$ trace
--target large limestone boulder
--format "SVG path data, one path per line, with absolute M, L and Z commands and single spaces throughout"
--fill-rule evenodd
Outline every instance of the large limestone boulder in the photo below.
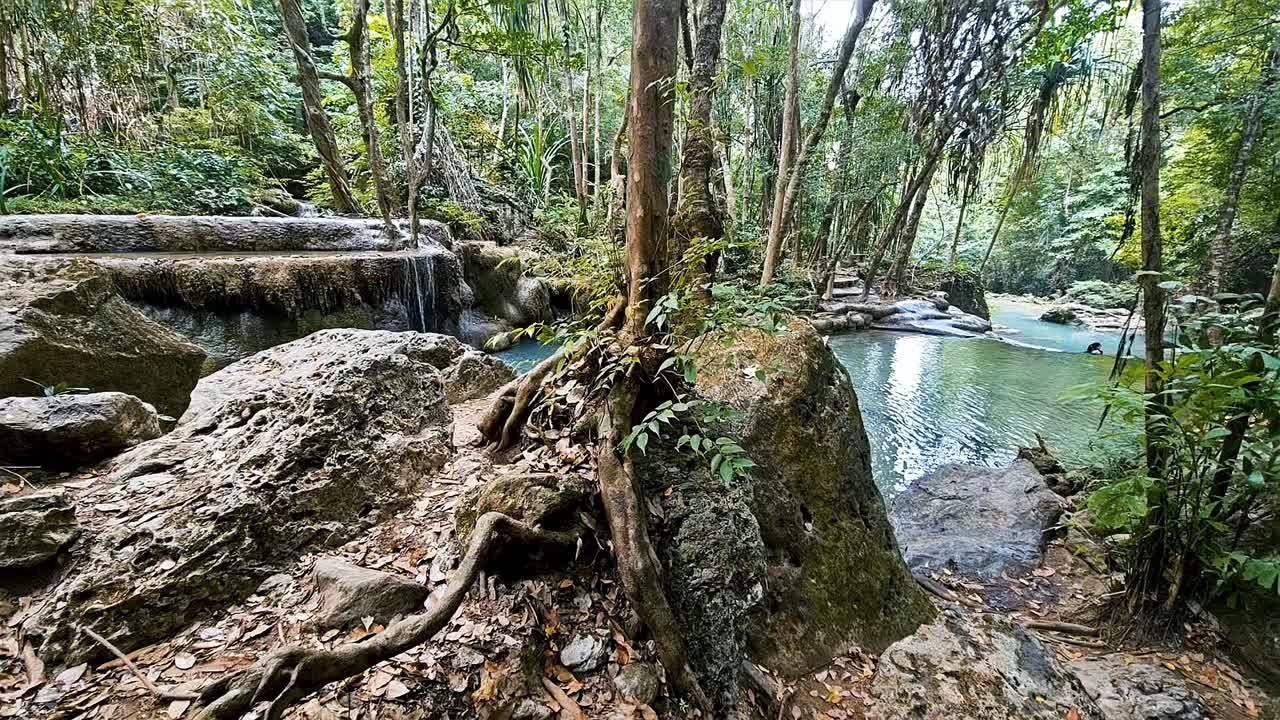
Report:
M 39 391 L 28 380 L 47 385 L 64 384 L 99 391 L 116 391 L 133 395 L 155 406 L 162 413 L 177 417 L 187 407 L 189 396 L 198 379 L 205 352 L 143 315 L 120 297 L 109 279 L 98 269 L 84 260 L 35 262 L 14 258 L 0 259 L 0 396 L 27 396 Z
M 736 438 L 755 463 L 748 484 L 738 489 L 715 477 L 705 487 L 705 498 L 688 511 L 695 517 L 705 516 L 711 550 L 737 558 L 740 567 L 749 568 L 753 557 L 746 546 L 753 533 L 758 533 L 765 571 L 759 588 L 739 580 L 748 592 L 759 592 L 762 614 L 749 630 L 748 643 L 752 657 L 765 667 L 790 675 L 811 670 L 855 644 L 876 652 L 908 634 L 931 615 L 931 607 L 902 561 L 879 489 L 872 477 L 868 442 L 851 381 L 816 331 L 806 322 L 794 322 L 778 335 L 757 331 L 739 333 L 730 347 L 716 346 L 700 366 L 695 390 L 705 398 L 731 407 L 740 414 L 723 429 L 725 435 Z M 687 520 L 681 524 L 685 537 L 695 538 Z M 738 513 L 735 495 L 740 491 L 744 508 Z
M 509 327 L 520 327 L 551 319 L 552 314 L 550 291 L 546 283 L 540 279 L 529 277 L 524 274 L 524 261 L 518 248 L 499 246 L 491 242 L 469 242 L 460 246 L 464 277 L 472 293 L 473 307 Z M 476 338 L 481 345 L 487 338 Z
M 0 568 L 8 571 L 34 567 L 51 559 L 79 535 L 74 512 L 64 493 L 55 489 L 26 494 L 0 501 Z
M 35 465 L 53 468 L 89 465 L 161 434 L 160 423 L 155 408 L 133 396 L 116 392 L 83 394 L 62 394 L 49 397 L 22 397 L 0 398 L 0 464 Z
M 976 274 L 956 273 L 946 276 L 939 285 L 939 290 L 945 293 L 949 303 L 967 313 L 990 321 L 990 311 L 986 301 L 985 288 L 980 275 Z
M 865 716 L 872 720 L 897 720 L 908 717 L 923 720 L 1061 720 L 1072 716 L 1084 720 L 1102 720 L 1106 717 L 1083 688 L 1079 680 L 1061 666 L 1054 654 L 1018 625 L 1002 615 L 960 613 L 948 610 L 907 638 L 892 645 L 882 655 L 871 693 L 873 698 Z
M 695 394 L 730 411 L 703 432 L 735 439 L 756 464 L 749 472 L 724 477 L 710 471 L 709 460 L 668 442 L 653 443 L 635 456 L 636 472 L 651 509 L 650 527 L 662 566 L 667 597 L 682 627 L 691 662 L 705 690 L 723 711 L 736 700 L 743 655 L 776 672 L 793 676 L 812 670 L 855 645 L 878 651 L 910 633 L 933 612 L 899 554 L 879 491 L 871 476 L 868 442 L 848 375 L 810 324 L 799 320 L 775 335 L 756 330 L 737 333 L 730 343 L 709 342 L 695 382 Z
M 413 499 L 419 486 L 451 457 L 451 414 L 441 373 L 466 351 L 459 341 L 442 335 L 332 329 L 253 355 L 202 380 L 173 432 L 127 451 L 112 464 L 109 474 L 87 490 L 78 503 L 103 529 L 77 555 L 77 571 L 53 591 L 53 601 L 26 623 L 23 631 L 37 642 L 45 661 L 82 661 L 102 653 L 80 630 L 89 626 L 127 650 L 167 636 L 205 614 L 246 597 L 265 579 L 311 548 L 342 543 Z
M 890 513 L 904 555 L 911 569 L 927 573 L 944 569 L 983 580 L 999 580 L 1003 574 L 1024 575 L 1041 564 L 1048 529 L 1055 525 L 1062 512 L 1063 500 L 1047 486 L 1045 479 L 1029 461 L 1019 459 L 1005 468 L 959 465 L 946 465 L 914 482 L 894 499 Z

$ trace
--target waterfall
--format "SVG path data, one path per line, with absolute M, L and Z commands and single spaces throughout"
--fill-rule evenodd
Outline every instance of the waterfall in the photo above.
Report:
M 405 256 L 401 292 L 401 301 L 405 308 L 409 329 L 420 332 L 437 332 L 439 328 L 439 321 L 436 315 L 436 295 L 434 273 L 434 257 L 428 254 L 414 253 Z

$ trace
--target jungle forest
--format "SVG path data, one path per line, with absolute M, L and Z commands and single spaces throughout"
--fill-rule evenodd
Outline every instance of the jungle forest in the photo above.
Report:
M 0 0 L 0 718 L 227 720 L 297 718 L 1012 720 L 1280 719 L 1280 0 Z

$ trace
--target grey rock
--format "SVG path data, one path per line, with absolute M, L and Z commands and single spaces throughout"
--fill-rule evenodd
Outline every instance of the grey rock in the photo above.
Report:
M 286 591 L 295 584 L 294 578 L 290 573 L 282 572 L 268 576 L 258 587 L 256 592 L 260 595 L 269 596 Z
M 371 616 L 374 622 L 385 624 L 398 616 L 412 614 L 429 594 L 429 589 L 420 584 L 392 574 L 356 566 L 336 558 L 321 558 L 316 561 L 313 571 L 314 583 L 321 602 L 313 623 L 318 627 L 343 629 L 360 622 L 363 618 Z
M 909 299 L 894 303 L 892 307 L 894 312 L 875 319 L 871 326 L 877 329 L 912 332 L 933 335 L 953 337 L 975 337 L 991 330 L 991 324 L 982 318 L 965 313 L 955 306 L 943 311 L 932 301 L 925 299 Z
M 457 358 L 443 373 L 447 397 L 451 405 L 486 396 L 511 380 L 514 376 L 514 372 L 509 365 L 483 352 L 469 350 Z
M 79 533 L 74 511 L 63 492 L 56 490 L 47 490 L 19 496 L 0 501 L 0 569 L 18 569 L 35 567 L 49 560 L 76 538 Z
M 894 499 L 890 513 L 906 561 L 913 570 L 926 571 L 947 568 L 959 574 L 986 580 L 999 579 L 1005 571 L 1012 575 L 1024 574 L 1040 565 L 1046 540 L 1045 531 L 1056 523 L 1062 511 L 1062 499 L 1047 487 L 1044 479 L 1029 461 L 1017 460 L 1009 466 L 1000 468 L 960 465 L 947 465 L 914 482 Z
M 1200 697 L 1179 677 L 1166 669 L 1145 663 L 1127 664 L 1118 656 L 1093 656 L 1070 662 L 1068 668 L 1080 681 L 1088 694 L 1096 703 L 1107 720 L 1204 720 L 1207 716 L 1206 708 Z
M 1003 615 L 958 613 L 949 610 L 905 639 L 893 644 L 883 653 L 871 688 L 872 702 L 867 709 L 868 719 L 887 720 L 914 718 L 922 720 L 1062 720 L 1073 708 L 1082 720 L 1102 720 L 1105 716 L 1074 676 L 1061 666 L 1055 656 L 1022 628 Z
M 607 649 L 604 642 L 592 635 L 581 635 L 574 638 L 560 651 L 559 656 L 561 664 L 573 671 L 584 672 L 589 672 L 601 667 L 607 658 Z
M 553 716 L 553 712 L 545 705 L 529 698 L 524 698 L 515 702 L 508 716 L 512 720 L 550 720 Z
M 467 350 L 458 340 L 441 335 L 329 329 L 252 356 L 201 380 L 190 407 L 170 434 L 137 446 L 116 459 L 100 486 L 125 491 L 135 522 L 111 527 L 86 544 L 75 575 L 64 580 L 53 592 L 54 602 L 30 619 L 23 631 L 40 643 L 40 653 L 48 662 L 75 662 L 102 655 L 98 647 L 77 629 L 90 626 L 127 650 L 164 638 L 197 618 L 248 597 L 267 576 L 283 571 L 303 552 L 344 542 L 415 499 L 421 484 L 451 458 L 451 415 L 440 373 Z
M 653 665 L 643 662 L 633 662 L 621 668 L 613 680 L 615 689 L 622 697 L 632 699 L 642 704 L 651 705 L 656 698 L 660 689 L 660 682 L 659 677 Z
M 127 393 L 153 405 L 162 413 L 177 417 L 186 408 L 189 396 L 198 379 L 206 353 L 150 319 L 120 297 L 108 276 L 86 260 L 32 261 L 11 256 L 0 260 L 0 396 L 30 396 L 35 389 L 25 378 L 48 385 L 63 383 L 69 386 Z
M 1079 324 L 1075 310 L 1070 306 L 1054 306 L 1042 313 L 1039 319 L 1042 321 L 1058 324 Z
M 91 464 L 161 434 L 160 424 L 155 408 L 133 396 L 116 392 L 85 394 L 62 394 L 50 397 L 13 397 L 0 399 L 0 464 L 22 465 L 27 464 L 57 468 Z
M 321 250 L 386 250 L 403 248 L 409 239 L 406 232 L 400 238 L 388 239 L 381 220 L 348 218 L 274 218 L 252 217 L 139 215 L 89 215 L 54 214 L 0 217 L 0 252 L 24 254 L 45 253 L 312 251 Z M 443 232 L 447 243 L 447 228 L 437 222 L 423 221 L 423 235 L 433 238 Z
M 475 306 L 489 315 L 518 327 L 548 320 L 551 316 L 550 289 L 542 279 L 525 276 L 524 259 L 519 248 L 500 246 L 491 242 L 467 242 L 459 246 L 465 281 L 473 292 Z

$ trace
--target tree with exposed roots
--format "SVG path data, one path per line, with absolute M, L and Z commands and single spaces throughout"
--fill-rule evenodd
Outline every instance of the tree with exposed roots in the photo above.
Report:
M 712 706 L 690 665 L 685 643 L 664 590 L 658 561 L 649 533 L 646 506 L 625 441 L 637 416 L 659 404 L 659 384 L 655 382 L 672 350 L 654 341 L 647 320 L 656 302 L 667 293 L 672 265 L 668 219 L 668 185 L 672 176 L 673 116 L 680 0 L 637 0 L 634 11 L 629 115 L 629 158 L 626 194 L 625 289 L 609 306 L 587 353 L 581 345 L 567 346 L 498 392 L 479 427 L 496 452 L 520 443 L 525 422 L 553 371 L 568 361 L 585 363 L 587 373 L 614 379 L 571 421 L 575 427 L 594 428 L 598 482 L 616 562 L 627 598 L 649 630 L 672 688 L 708 715 Z M 277 720 L 289 707 L 328 684 L 358 674 L 433 637 L 453 616 L 485 564 L 505 545 L 532 552 L 573 546 L 577 536 L 536 528 L 494 511 L 480 516 L 460 564 L 426 612 L 399 620 L 374 637 L 330 649 L 291 646 L 274 652 L 255 665 L 202 691 L 200 720 L 239 718 L 259 703 L 267 703 L 266 720 Z M 625 362 L 628 372 L 609 372 Z

